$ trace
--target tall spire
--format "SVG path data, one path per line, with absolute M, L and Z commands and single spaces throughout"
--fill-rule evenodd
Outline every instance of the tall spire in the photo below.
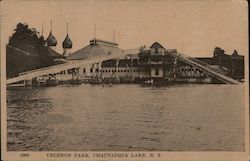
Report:
M 50 33 L 47 39 L 47 46 L 56 46 L 57 45 L 57 41 L 53 34 L 52 33 L 52 19 L 51 22 L 51 26 Z
M 69 39 L 68 30 L 68 21 L 67 24 L 67 33 L 66 37 L 63 42 L 62 45 L 63 49 L 71 49 L 72 47 L 72 42 L 70 38 Z M 65 50 L 65 52 L 66 52 L 66 51 Z M 66 53 L 66 55 L 67 55 L 67 54 Z
M 51 27 L 50 31 L 52 34 L 52 20 L 49 22 L 51 23 Z
M 96 38 L 96 24 L 94 24 L 94 38 Z
M 115 44 L 115 29 L 113 29 L 113 41 Z
M 67 23 L 67 36 L 68 34 L 68 21 Z

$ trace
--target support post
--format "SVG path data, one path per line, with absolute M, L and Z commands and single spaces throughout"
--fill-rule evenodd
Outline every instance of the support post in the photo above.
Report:
M 131 53 L 131 72 L 132 80 L 134 80 L 133 65 L 133 58 Z
M 56 79 L 56 74 L 49 74 L 48 77 L 49 80 L 54 79 Z
M 101 69 L 102 65 L 102 62 L 99 62 L 98 65 L 98 78 L 99 82 L 102 76 L 102 67 Z
M 174 80 L 175 80 L 177 76 L 176 77 L 177 65 L 177 58 L 174 58 L 174 66 L 173 71 L 174 75 L 173 76 Z
M 115 74 L 116 80 L 117 81 L 119 81 L 118 69 L 119 65 L 119 60 L 120 59 L 116 58 L 116 71 L 115 69 L 116 73 L 116 76 Z
M 24 83 L 25 87 L 32 87 L 32 79 L 28 79 L 30 80 L 24 80 Z

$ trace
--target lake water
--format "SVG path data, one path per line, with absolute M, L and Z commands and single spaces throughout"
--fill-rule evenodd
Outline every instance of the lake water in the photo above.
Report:
M 132 151 L 160 150 L 173 151 L 244 151 L 244 102 L 243 85 L 174 85 L 162 87 L 144 87 L 140 85 L 126 85 L 118 84 L 111 87 L 98 85 L 89 85 L 83 84 L 78 86 L 74 86 L 68 85 L 44 88 L 32 88 L 9 90 L 7 91 L 8 105 L 8 144 L 7 149 L 11 151 L 19 150 L 26 151 L 80 151 L 107 151 L 111 150 Z

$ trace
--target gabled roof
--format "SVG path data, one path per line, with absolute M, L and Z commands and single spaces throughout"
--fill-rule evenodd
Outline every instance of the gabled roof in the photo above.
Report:
M 152 45 L 151 46 L 150 48 L 161 48 L 165 49 L 160 43 L 156 42 Z
M 114 55 L 120 55 L 122 53 L 122 49 L 118 48 L 117 46 L 113 46 L 102 44 L 91 44 L 73 53 L 66 58 L 66 60 L 80 60 L 92 57 L 98 56 L 111 54 Z

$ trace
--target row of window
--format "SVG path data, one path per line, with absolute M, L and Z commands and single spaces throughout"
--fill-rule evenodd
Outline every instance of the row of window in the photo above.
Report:
M 121 72 L 127 73 L 132 72 L 136 73 L 135 72 L 141 73 L 140 72 L 144 73 L 142 72 L 149 72 L 149 70 L 142 70 L 139 69 L 135 70 L 117 70 L 118 73 L 123 73 Z M 102 73 L 112 73 L 110 72 L 114 73 L 117 71 L 115 70 L 101 70 Z M 159 75 L 159 70 L 157 67 L 155 70 L 155 75 Z M 61 71 L 60 73 L 56 73 L 59 74 L 66 74 L 66 71 Z M 93 69 L 90 69 L 90 73 L 93 73 Z M 83 73 L 86 73 L 86 71 L 87 70 L 83 69 Z M 68 73 L 69 74 L 73 73 L 69 70 Z M 97 72 L 100 70 L 96 69 L 96 73 Z
M 66 74 L 66 71 L 61 71 L 60 74 Z
M 142 70 L 138 69 L 136 70 L 117 70 L 118 73 L 122 73 L 122 72 L 126 73 L 131 72 L 139 72 L 137 73 L 144 72 L 149 72 L 149 70 Z M 108 73 L 112 72 L 113 73 L 117 71 L 115 70 L 102 70 L 100 71 L 104 73 Z M 61 71 L 60 74 L 66 74 L 66 71 Z M 70 70 L 69 69 L 67 73 L 70 74 L 73 72 Z M 83 73 L 86 73 L 86 69 L 83 69 Z M 90 69 L 90 73 L 93 73 L 93 69 Z M 97 72 L 100 70 L 96 69 L 96 73 Z
M 147 70 L 141 70 L 137 69 L 139 70 L 117 70 L 118 73 L 126 72 L 124 73 L 131 72 L 150 72 Z M 102 73 L 108 73 L 113 72 L 113 73 L 117 71 L 115 70 L 101 70 Z M 93 73 L 93 69 L 90 69 L 90 73 Z M 85 71 L 87 70 L 83 69 L 83 73 L 87 72 Z M 96 73 L 97 72 L 100 70 L 96 69 Z

